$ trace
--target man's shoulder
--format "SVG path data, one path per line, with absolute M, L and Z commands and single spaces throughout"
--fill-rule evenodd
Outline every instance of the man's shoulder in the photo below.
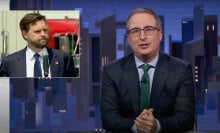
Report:
M 166 53 L 162 53 L 159 55 L 163 57 L 161 58 L 165 58 L 168 62 L 173 64 L 174 63 L 175 64 L 183 65 L 187 65 L 191 64 L 183 59 L 172 56 Z
M 130 54 L 129 54 L 119 59 L 114 60 L 105 65 L 107 68 L 114 69 L 120 69 L 128 65 L 132 65 L 130 64 L 134 63 L 134 54 L 132 53 Z
M 130 54 L 124 56 L 124 57 L 116 59 L 108 63 L 108 65 L 115 64 L 124 64 L 131 61 L 131 59 L 134 59 L 134 54 L 132 53 Z
M 24 49 L 17 51 L 8 55 L 3 58 L 3 60 L 9 60 L 21 57 L 23 55 L 25 55 L 25 49 Z

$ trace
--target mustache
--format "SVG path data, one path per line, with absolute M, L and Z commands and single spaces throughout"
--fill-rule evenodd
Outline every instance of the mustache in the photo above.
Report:
M 49 41 L 51 39 L 47 38 L 43 38 L 39 39 L 39 41 Z
M 50 38 L 48 37 L 43 37 L 38 40 L 48 40 Z

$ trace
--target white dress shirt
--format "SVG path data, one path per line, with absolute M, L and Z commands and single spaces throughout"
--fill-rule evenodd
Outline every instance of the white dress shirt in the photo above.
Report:
M 159 57 L 159 55 L 157 55 L 153 60 L 146 64 L 148 64 L 154 67 L 152 67 L 148 70 L 148 74 L 150 78 L 150 94 L 151 92 L 153 79 L 155 70 Z M 140 85 L 141 83 L 141 79 L 144 73 L 143 69 L 140 67 L 142 65 L 147 63 L 142 62 L 139 58 L 135 56 L 135 60 L 136 66 L 138 70 Z M 157 124 L 157 129 L 155 133 L 158 133 L 160 131 L 161 127 L 159 122 L 155 117 Z M 135 124 L 134 124 L 132 127 L 132 131 L 135 133 L 139 132 L 137 130 L 137 128 Z
M 26 77 L 34 77 L 34 66 L 35 60 L 34 56 L 35 52 L 33 51 L 28 47 L 27 46 L 26 55 Z M 43 53 L 47 53 L 48 56 L 48 54 L 47 50 L 48 49 L 44 48 L 39 52 L 37 53 L 41 56 L 39 58 L 41 66 L 42 76 L 42 77 L 46 77 L 44 76 L 43 63 L 43 56 L 42 58 Z M 50 66 L 49 68 L 49 72 L 48 77 L 51 77 Z

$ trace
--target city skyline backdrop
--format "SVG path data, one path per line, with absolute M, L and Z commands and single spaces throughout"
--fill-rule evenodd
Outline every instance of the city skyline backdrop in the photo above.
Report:
M 10 9 L 15 10 L 27 9 L 36 10 L 80 10 L 81 14 L 81 27 L 80 70 L 80 79 L 73 79 L 74 84 L 72 84 L 80 89 L 90 90 L 89 94 L 93 99 L 92 107 L 98 107 L 99 105 L 101 86 L 100 85 L 102 66 L 131 52 L 125 36 L 125 23 L 129 12 L 135 8 L 145 6 L 154 10 L 162 19 L 164 34 L 164 39 L 161 45 L 163 50 L 168 53 L 179 58 L 181 58 L 191 63 L 194 69 L 195 83 L 197 119 L 196 128 L 197 130 L 220 131 L 220 92 L 220 75 L 219 40 L 220 28 L 219 24 L 220 8 L 219 9 L 220 1 L 216 0 L 205 0 L 201 1 L 197 0 L 192 1 L 190 0 L 183 1 L 165 0 L 167 1 L 159 0 L 154 1 L 152 0 L 147 1 L 141 0 L 137 1 L 133 0 L 129 1 L 116 1 L 118 0 L 106 1 L 98 0 L 94 1 L 84 0 L 80 1 L 56 0 L 39 1 L 33 0 L 23 0 L 16 3 L 16 0 L 11 0 Z

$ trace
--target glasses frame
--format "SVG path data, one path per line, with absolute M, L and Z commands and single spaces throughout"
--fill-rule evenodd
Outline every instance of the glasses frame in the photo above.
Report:
M 145 26 L 143 29 L 139 28 L 136 27 L 128 30 L 127 33 L 127 34 L 132 36 L 135 37 L 140 36 L 142 30 L 143 30 L 145 35 L 151 35 L 155 33 L 153 32 L 157 31 L 155 30 L 160 31 L 160 29 L 156 27 L 152 26 Z

